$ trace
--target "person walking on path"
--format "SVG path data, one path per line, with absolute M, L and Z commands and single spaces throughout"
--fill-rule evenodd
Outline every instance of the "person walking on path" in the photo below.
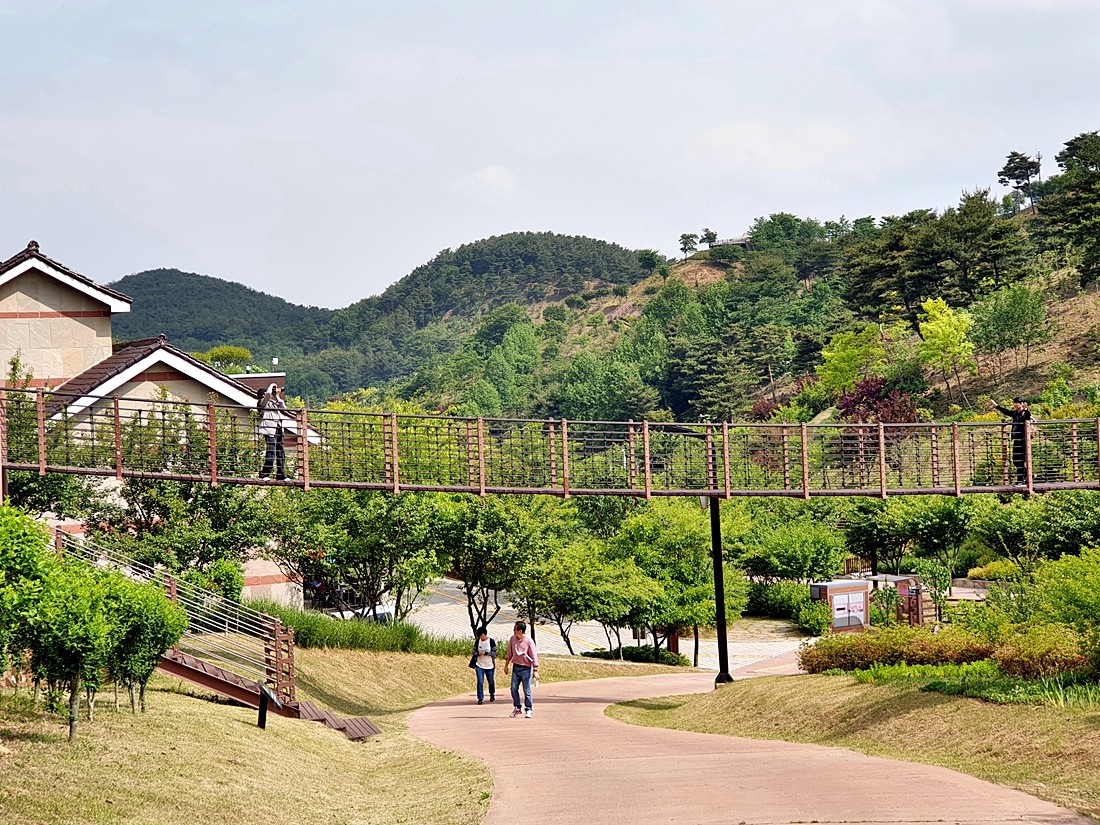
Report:
M 484 703 L 484 690 L 485 682 L 488 682 L 490 704 L 495 701 L 495 662 L 497 646 L 495 639 L 489 638 L 486 627 L 480 627 L 478 633 L 478 637 L 474 644 L 471 666 L 475 669 L 477 677 L 477 698 L 479 706 Z
M 265 439 L 265 458 L 259 477 L 264 478 L 270 477 L 274 468 L 276 480 L 285 480 L 287 476 L 285 470 L 285 453 L 283 443 L 283 420 L 287 410 L 283 396 L 283 389 L 272 382 L 259 398 L 258 407 L 260 414 L 259 432 Z
M 1016 473 L 1016 481 L 1014 486 L 1021 487 L 1027 486 L 1027 478 L 1026 431 L 1032 419 L 1031 413 L 1028 407 L 1028 402 L 1023 398 L 1018 396 L 1013 399 L 1013 409 L 1000 406 L 991 397 L 990 406 L 1010 418 L 1012 422 L 1010 434 L 1012 458 Z
M 505 662 L 505 676 L 512 667 L 510 691 L 513 703 L 512 717 L 517 717 L 522 713 L 529 719 L 532 715 L 532 676 L 537 673 L 539 667 L 537 651 L 534 642 L 526 636 L 527 624 L 522 621 L 517 621 L 514 626 L 514 634 L 510 637 Z M 523 711 L 521 707 L 519 689 L 521 682 L 524 690 Z

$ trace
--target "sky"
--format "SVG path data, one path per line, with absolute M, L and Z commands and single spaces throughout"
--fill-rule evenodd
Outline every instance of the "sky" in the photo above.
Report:
M 43 253 L 103 284 L 145 269 L 169 267 L 235 281 L 300 304 L 338 308 L 378 293 L 442 250 L 511 231 L 554 231 L 678 255 L 679 234 L 712 228 L 723 238 L 742 235 L 757 217 L 783 211 L 824 221 L 955 205 L 964 190 L 992 187 L 1009 151 L 1042 152 L 1044 176 L 1057 171 L 1054 157 L 1067 139 L 1100 128 L 1100 2 L 1079 0 L 558 0 L 554 2 L 199 0 L 171 4 L 132 0 L 4 0 L 0 5 L 0 100 L 0 260 L 38 239 Z

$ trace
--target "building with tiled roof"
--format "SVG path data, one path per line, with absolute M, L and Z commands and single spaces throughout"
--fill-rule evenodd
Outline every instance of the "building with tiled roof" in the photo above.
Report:
M 99 285 L 90 279 L 43 255 L 36 241 L 30 241 L 25 249 L 0 264 L 0 364 L 4 368 L 17 353 L 24 367 L 34 374 L 34 385 L 55 387 L 88 370 L 112 354 L 111 315 L 130 311 L 131 298 L 116 291 Z
M 274 383 L 282 386 L 285 376 L 281 373 L 229 376 L 168 343 L 164 336 L 117 344 L 112 342 L 111 315 L 129 311 L 131 299 L 78 273 L 42 254 L 36 241 L 31 241 L 24 250 L 0 264 L 0 357 L 4 366 L 17 355 L 24 371 L 32 373 L 31 386 L 49 388 L 49 417 L 87 418 L 112 397 L 135 399 L 168 399 L 205 407 L 211 400 L 246 413 L 256 408 L 256 390 Z M 286 427 L 293 433 L 297 428 L 290 415 Z M 318 438 L 310 431 L 311 442 Z

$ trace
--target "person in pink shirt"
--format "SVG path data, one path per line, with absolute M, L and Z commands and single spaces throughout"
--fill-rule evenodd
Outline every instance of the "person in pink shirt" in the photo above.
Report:
M 532 717 L 532 678 L 539 668 L 537 651 L 534 642 L 526 636 L 527 625 L 522 621 L 517 621 L 514 626 L 514 632 L 509 641 L 505 662 L 505 676 L 512 668 L 511 685 L 511 694 L 514 706 L 510 715 L 514 718 L 523 713 L 527 719 Z M 521 710 L 519 687 L 522 681 L 524 692 L 524 709 Z

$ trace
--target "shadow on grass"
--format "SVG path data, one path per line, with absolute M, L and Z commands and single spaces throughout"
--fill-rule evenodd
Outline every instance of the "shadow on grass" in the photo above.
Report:
M 300 673 L 296 677 L 297 684 L 304 692 L 333 711 L 348 716 L 366 716 L 374 720 L 378 717 L 386 717 L 414 711 L 430 702 L 410 702 L 406 705 L 386 706 L 377 705 L 366 701 L 349 701 L 347 697 L 336 695 L 313 679 Z
M 668 711 L 675 710 L 681 707 L 686 703 L 686 699 L 664 698 L 658 698 L 656 699 L 643 699 L 621 702 L 617 704 L 623 707 L 635 708 L 640 710 L 657 712 L 658 711 Z
M 0 728 L 0 741 L 5 741 L 12 742 L 19 741 L 40 744 L 57 744 L 69 742 L 67 733 L 49 734 L 39 732 L 23 731 L 18 731 L 6 728 Z

